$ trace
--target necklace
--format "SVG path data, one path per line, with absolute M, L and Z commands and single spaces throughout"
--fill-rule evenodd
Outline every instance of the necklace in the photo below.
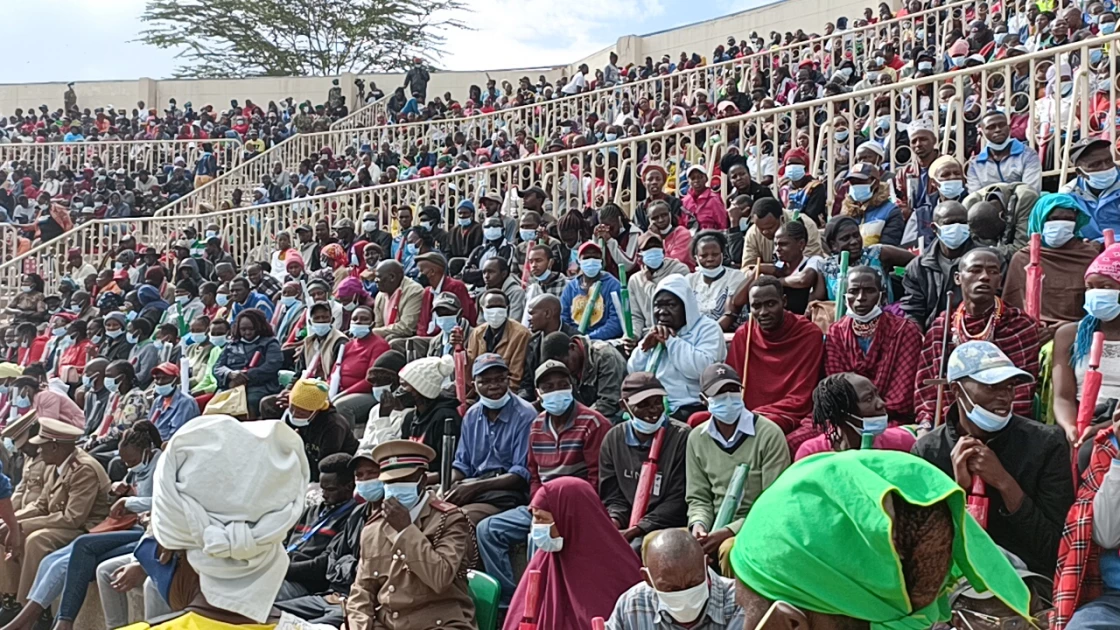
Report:
M 963 302 L 958 306 L 953 315 L 953 326 L 954 344 L 958 346 L 969 341 L 991 341 L 995 329 L 1004 312 L 1004 305 L 1003 300 L 997 297 L 992 310 L 983 329 L 978 334 L 972 334 L 968 331 L 964 321 L 966 314 Z
M 852 329 L 854 334 L 859 337 L 871 337 L 875 332 L 879 318 L 878 317 L 868 322 L 862 323 L 852 319 Z

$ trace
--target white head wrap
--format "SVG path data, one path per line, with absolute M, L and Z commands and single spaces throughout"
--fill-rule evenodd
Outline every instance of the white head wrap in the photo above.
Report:
M 185 425 L 172 438 L 156 469 L 151 524 L 157 542 L 169 550 L 186 550 L 186 558 L 199 576 L 201 591 L 211 605 L 264 623 L 290 564 L 282 542 L 302 513 L 310 471 L 302 440 L 294 430 L 279 421 L 240 422 L 227 415 L 200 416 Z
M 932 119 L 927 117 L 921 117 L 913 120 L 907 126 L 907 131 L 908 137 L 912 138 L 918 132 L 927 131 L 936 137 L 936 133 Z

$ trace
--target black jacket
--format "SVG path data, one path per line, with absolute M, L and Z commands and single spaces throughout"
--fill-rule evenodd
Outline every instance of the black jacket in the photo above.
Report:
M 361 532 L 370 516 L 371 504 L 365 503 L 353 509 L 342 523 L 340 529 L 327 545 L 326 552 L 307 559 L 293 559 L 288 568 L 286 579 L 301 584 L 313 593 L 332 593 L 348 595 L 356 574 L 360 552 L 360 542 Z
M 911 260 L 907 265 L 903 282 L 905 293 L 901 300 L 901 307 L 907 316 L 918 324 L 924 332 L 945 308 L 945 294 L 951 290 L 955 304 L 961 300 L 960 288 L 954 277 L 955 273 L 944 274 L 941 266 L 940 241 L 935 239 L 921 255 Z M 965 253 L 975 246 L 970 238 L 962 248 Z M 951 269 L 955 272 L 959 258 L 952 263 Z
M 1020 486 L 1025 496 L 1018 510 L 1009 515 L 998 491 L 988 488 L 989 518 L 987 531 L 997 545 L 1015 554 L 1026 563 L 1030 570 L 1045 575 L 1053 575 L 1066 515 L 1075 500 L 1068 443 L 1062 430 L 1054 425 L 1045 425 L 1024 417 L 1013 416 L 1006 427 L 987 441 L 987 445 L 999 459 L 1001 464 Z M 934 465 L 953 478 L 951 452 L 959 437 L 958 418 L 959 406 L 955 405 L 949 410 L 944 424 L 918 440 L 911 452 Z
M 411 439 L 415 438 L 434 449 L 437 457 L 429 464 L 429 472 L 439 472 L 442 459 L 442 440 L 444 433 L 445 422 L 451 419 L 454 435 L 460 435 L 462 419 L 457 410 L 459 402 L 454 398 L 441 394 L 422 415 L 417 409 L 415 413 L 406 415 L 401 428 L 401 439 Z

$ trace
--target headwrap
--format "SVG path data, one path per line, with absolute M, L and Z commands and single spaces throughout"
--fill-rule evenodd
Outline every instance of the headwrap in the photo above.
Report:
M 356 240 L 351 248 L 353 261 L 358 269 L 365 269 L 365 256 L 364 252 L 365 248 L 369 243 L 369 241 L 363 240 Z
M 965 492 L 958 484 L 928 462 L 907 453 L 883 450 L 856 450 L 804 458 L 786 470 L 754 503 L 731 550 L 731 563 L 736 577 L 765 599 L 783 601 L 808 611 L 869 621 L 871 630 L 924 630 L 951 617 L 946 589 L 924 609 L 912 610 L 893 536 L 893 521 L 884 502 L 892 495 L 913 505 L 926 506 L 945 501 L 952 514 L 954 533 L 949 584 L 964 576 L 979 593 L 989 591 L 1018 614 L 1029 617 L 1029 591 L 1001 551 L 965 509 Z
M 348 262 L 345 251 L 342 246 L 336 243 L 331 243 L 322 248 L 321 252 L 321 256 L 325 257 L 330 261 L 332 269 L 336 270 L 340 267 L 345 266 Z
M 299 434 L 279 421 L 240 422 L 227 415 L 208 415 L 190 421 L 173 436 L 158 462 L 155 474 L 151 524 L 155 538 L 164 548 L 186 550 L 186 559 L 199 576 L 201 591 L 210 604 L 264 624 L 290 564 L 282 542 L 303 511 L 310 469 Z
M 167 302 L 163 300 L 158 289 L 152 285 L 144 284 L 137 289 L 137 298 L 142 309 L 147 308 L 152 308 L 161 311 L 165 310 L 170 306 Z
M 1120 282 L 1120 242 L 1109 247 L 1099 254 L 1086 270 L 1085 277 L 1095 274 L 1099 274 L 1107 276 L 1117 282 Z
M 938 172 L 944 165 L 955 164 L 961 168 L 961 173 L 965 172 L 962 165 L 956 158 L 950 155 L 942 155 L 934 160 L 931 164 L 928 170 L 929 176 L 932 180 L 938 181 L 934 174 Z
M 358 296 L 360 303 L 364 303 L 369 296 L 363 286 L 361 281 L 357 278 L 351 276 L 342 280 L 335 289 L 335 296 L 340 299 L 346 299 L 351 297 Z
M 1044 193 L 1036 202 L 1028 218 L 1028 234 L 1041 233 L 1044 225 L 1052 211 L 1059 208 L 1069 209 L 1076 212 L 1074 236 L 1079 236 L 1081 229 L 1090 222 L 1090 217 L 1078 204 L 1072 195 L 1065 193 Z
M 284 260 L 285 267 L 294 262 L 298 263 L 302 269 L 306 266 L 302 256 L 298 250 L 294 248 L 288 250 Z
M 319 379 L 300 379 L 293 386 L 289 398 L 291 405 L 310 411 L 320 411 L 325 410 L 330 407 L 329 396 L 329 388 L 326 382 Z
M 779 171 L 779 177 L 784 176 L 785 168 L 788 165 L 791 158 L 800 158 L 807 168 L 811 161 L 808 154 L 804 149 L 798 148 L 794 148 L 789 150 L 784 154 L 781 167 Z

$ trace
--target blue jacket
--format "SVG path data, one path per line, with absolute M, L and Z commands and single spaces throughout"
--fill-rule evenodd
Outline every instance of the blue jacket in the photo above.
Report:
M 586 333 L 591 339 L 600 340 L 616 339 L 622 336 L 621 318 L 614 305 L 614 296 L 618 294 L 621 286 L 618 280 L 603 270 L 598 279 L 602 284 L 598 300 L 602 305 L 602 315 L 598 320 L 591 323 Z M 562 313 L 562 321 L 573 327 L 578 328 L 579 322 L 573 319 L 572 304 L 576 298 L 587 293 L 580 284 L 582 276 L 570 279 L 561 296 Z
M 1063 188 L 1061 192 L 1065 192 L 1072 195 L 1081 209 L 1085 211 L 1090 217 L 1090 222 L 1085 226 L 1081 228 L 1080 234 L 1082 238 L 1094 240 L 1103 239 L 1103 229 L 1111 229 L 1120 234 L 1120 178 L 1109 188 L 1104 191 L 1098 196 L 1093 195 L 1083 178 L 1078 177 Z

